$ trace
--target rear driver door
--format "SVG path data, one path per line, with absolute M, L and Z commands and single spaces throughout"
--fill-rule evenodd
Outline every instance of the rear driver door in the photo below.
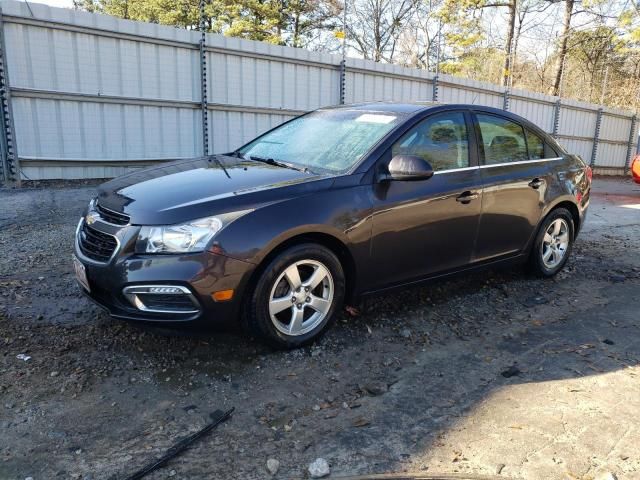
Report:
M 551 182 L 553 159 L 544 158 L 542 139 L 526 129 L 519 123 L 495 113 L 475 112 L 475 125 L 483 186 L 482 213 L 474 257 L 474 261 L 487 261 L 515 255 L 522 252 L 534 232 L 542 213 L 545 203 L 545 193 Z

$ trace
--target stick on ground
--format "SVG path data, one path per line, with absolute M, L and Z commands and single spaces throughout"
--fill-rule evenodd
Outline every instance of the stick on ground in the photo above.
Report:
M 153 462 L 148 464 L 130 476 L 125 480 L 139 480 L 148 474 L 164 465 L 171 459 L 179 454 L 195 441 L 228 419 L 234 411 L 234 407 L 225 412 L 217 410 L 210 415 L 214 420 L 206 426 L 197 432 L 181 440 L 169 449 L 167 451 L 163 457 Z

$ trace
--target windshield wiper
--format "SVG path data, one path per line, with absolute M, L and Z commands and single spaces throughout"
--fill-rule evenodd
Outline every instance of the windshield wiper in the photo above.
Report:
M 222 162 L 218 157 L 217 155 L 212 155 L 213 158 L 221 169 L 224 171 L 225 175 L 229 178 L 231 178 L 226 168 Z M 211 157 L 208 158 L 211 159 Z
M 287 168 L 306 173 L 310 170 L 306 167 L 300 167 L 296 165 L 290 163 L 277 160 L 270 158 L 258 157 L 260 156 L 247 155 L 246 158 L 257 161 L 284 168 Z

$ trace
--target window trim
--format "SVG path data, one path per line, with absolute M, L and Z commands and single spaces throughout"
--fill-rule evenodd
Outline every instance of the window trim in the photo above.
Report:
M 464 171 L 469 170 L 473 170 L 486 169 L 496 167 L 502 167 L 512 165 L 528 164 L 533 163 L 548 162 L 562 160 L 564 157 L 555 157 L 551 158 L 547 158 L 528 160 L 521 161 L 500 163 L 494 164 L 487 164 L 478 166 L 466 167 L 455 169 L 436 171 L 435 170 L 434 175 L 439 174 L 444 174 L 454 172 Z
M 483 164 L 477 168 L 483 169 L 513 165 L 531 164 L 532 163 L 548 162 L 562 160 L 564 157 L 554 157 L 552 158 L 548 158 L 529 160 L 518 161 L 512 162 L 508 162 L 492 164 Z

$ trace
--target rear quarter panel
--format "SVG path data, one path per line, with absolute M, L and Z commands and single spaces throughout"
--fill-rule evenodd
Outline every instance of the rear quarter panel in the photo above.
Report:
M 545 196 L 545 207 L 543 208 L 539 223 L 555 208 L 560 204 L 564 202 L 568 202 L 572 204 L 577 208 L 580 220 L 576 230 L 577 234 L 585 219 L 587 209 L 589 204 L 590 182 L 586 174 L 586 164 L 581 160 L 579 156 L 570 154 L 564 154 L 561 160 L 558 160 L 554 166 L 551 177 L 553 181 L 549 183 Z

